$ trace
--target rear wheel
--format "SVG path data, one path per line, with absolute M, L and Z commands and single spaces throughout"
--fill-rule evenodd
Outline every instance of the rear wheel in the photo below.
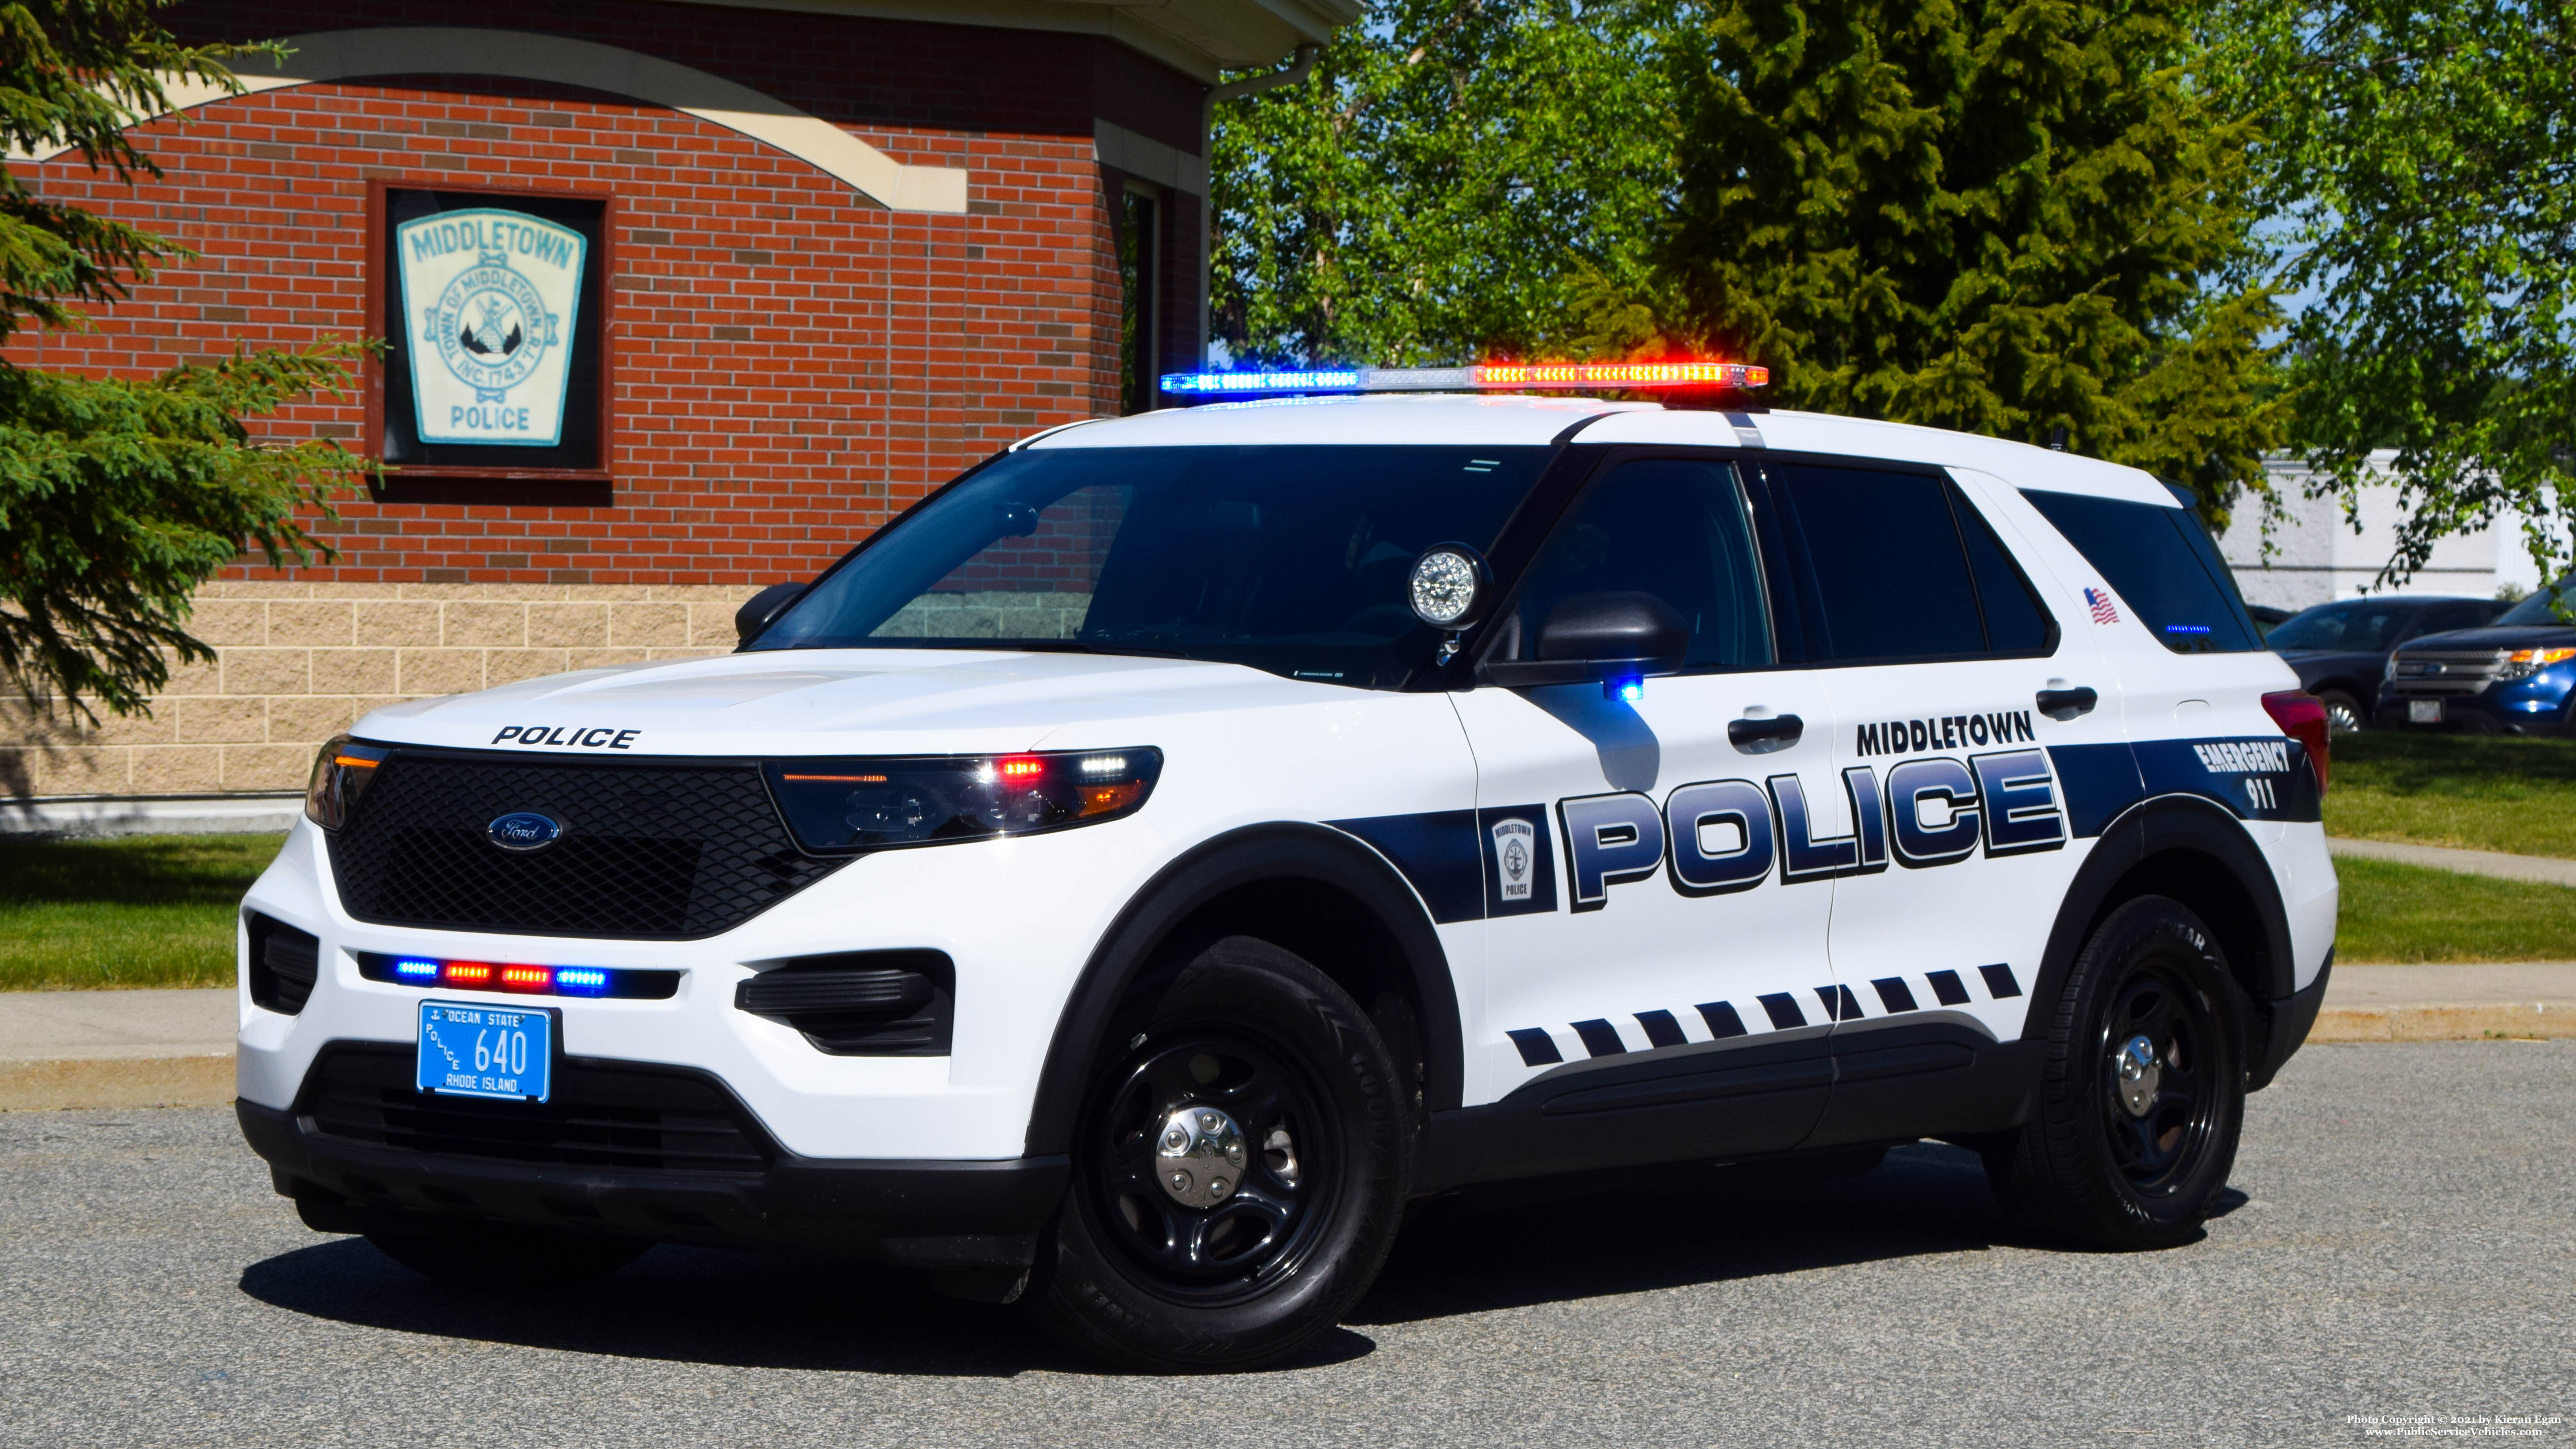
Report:
M 409 1214 L 374 1221 L 364 1237 L 390 1259 L 424 1276 L 457 1286 L 487 1289 L 539 1289 L 569 1287 L 598 1278 L 629 1264 L 653 1245 L 645 1240 Z
M 1138 1003 L 1129 1038 L 1103 1053 L 1074 1144 L 1075 1177 L 1031 1294 L 1042 1322 L 1068 1345 L 1123 1366 L 1159 1372 L 1239 1369 L 1284 1356 L 1331 1327 L 1372 1282 L 1391 1245 L 1406 1195 L 1403 1079 L 1365 1012 L 1338 986 L 1302 958 L 1258 940 L 1231 937 L 1208 948 L 1151 1000 Z
M 2142 897 L 2113 911 L 2082 949 L 2047 1020 L 2031 1024 L 2045 1042 L 2038 1110 L 2033 1122 L 1988 1147 L 1985 1166 L 2000 1199 L 2033 1227 L 2051 1235 L 2103 1249 L 2130 1250 L 2175 1246 L 2194 1238 L 2231 1170 L 2243 1116 L 2246 1005 L 2213 938 L 2195 914 L 2167 897 Z
M 2330 731 L 2336 734 L 2358 733 L 2366 729 L 2369 723 L 2367 712 L 2356 698 L 2340 691 L 2328 690 L 2320 693 L 2318 697 L 2325 710 Z

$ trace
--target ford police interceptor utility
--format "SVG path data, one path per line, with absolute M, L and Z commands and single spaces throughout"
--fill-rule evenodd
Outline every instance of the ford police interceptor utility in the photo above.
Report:
M 1748 407 L 1758 369 L 1702 366 L 1175 377 L 1168 391 L 1299 393 L 1078 424 L 1025 440 L 932 495 L 813 581 L 755 597 L 731 656 L 588 671 L 378 710 L 322 752 L 303 822 L 244 903 L 238 1117 L 304 1218 L 439 1278 L 517 1288 L 613 1270 L 655 1242 L 805 1246 L 911 1266 L 956 1295 L 1023 1303 L 1073 1345 L 1135 1367 L 1206 1370 L 1277 1358 L 1333 1323 L 1372 1282 L 1409 1202 L 1481 1182 L 1675 1161 L 1870 1151 L 1929 1136 L 1976 1147 L 2004 1201 L 2059 1240 L 2136 1250 L 2192 1238 L 2231 1169 L 2245 1102 L 2304 1040 L 2328 978 L 2338 896 L 2318 813 L 2328 765 L 2323 712 L 2260 640 L 2205 533 L 2169 490 L 2133 469 L 1969 435 Z M 1723 386 L 1680 407 L 1487 390 L 1674 380 Z

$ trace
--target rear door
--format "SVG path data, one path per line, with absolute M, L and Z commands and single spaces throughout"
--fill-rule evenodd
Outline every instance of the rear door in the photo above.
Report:
M 1837 883 L 1830 924 L 1837 1087 L 1814 1145 L 1956 1130 L 2008 1114 L 2022 1079 L 1993 1047 L 2019 1037 L 2045 940 L 2086 846 L 2070 829 L 2058 764 L 2130 774 L 2117 699 L 2088 634 L 2069 627 L 1969 494 L 1939 470 L 1854 462 L 1767 463 L 1760 470 L 1783 519 L 1783 575 L 1795 583 L 1796 613 L 1834 709 L 1836 742 L 1850 797 L 1868 802 L 1862 862 Z

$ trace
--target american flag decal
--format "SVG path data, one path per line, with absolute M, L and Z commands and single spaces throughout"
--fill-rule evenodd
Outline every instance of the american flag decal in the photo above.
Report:
M 2094 621 L 2098 624 L 2114 624 L 2119 622 L 2119 616 L 2110 595 L 2106 591 L 2088 587 L 2083 590 L 2084 597 L 2091 610 Z

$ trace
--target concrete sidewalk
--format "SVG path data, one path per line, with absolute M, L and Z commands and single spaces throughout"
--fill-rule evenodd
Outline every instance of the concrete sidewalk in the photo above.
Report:
M 0 992 L 0 1110 L 121 1108 L 155 1105 L 221 1105 L 233 1097 L 232 1050 L 237 1008 L 230 988 L 202 990 Z M 2494 965 L 2337 966 L 2311 1040 L 2318 1043 L 2576 1036 L 2576 962 Z
M 2576 860 L 2378 841 L 2329 837 L 2328 846 L 2333 855 L 2391 862 L 2519 881 L 2576 887 Z

